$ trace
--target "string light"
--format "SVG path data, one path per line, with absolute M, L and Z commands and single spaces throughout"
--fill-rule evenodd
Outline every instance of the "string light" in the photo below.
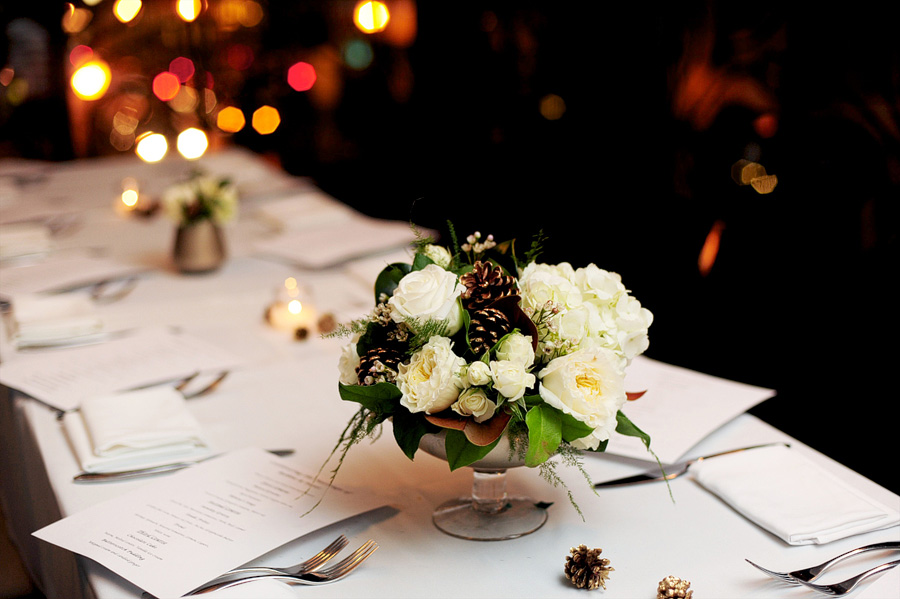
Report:
M 296 63 L 289 68 L 287 76 L 287 80 L 290 86 L 296 91 L 306 91 L 312 88 L 316 81 L 317 77 L 316 71 L 312 64 L 300 61 Z
M 127 23 L 133 20 L 138 14 L 142 8 L 142 4 L 141 0 L 116 0 L 113 9 L 114 14 L 118 20 L 123 23 Z
M 376 1 L 365 1 L 359 3 L 354 10 L 354 20 L 357 27 L 363 32 L 369 34 L 376 33 L 382 31 L 386 28 L 390 18 L 389 11 L 384 3 Z
M 183 20 L 187 22 L 192 22 L 197 19 L 201 10 L 201 4 L 200 0 L 177 0 L 176 11 Z
M 110 69 L 106 63 L 100 60 L 95 59 L 85 63 L 74 72 L 71 78 L 71 86 L 73 91 L 78 98 L 85 100 L 96 100 L 102 97 L 109 88 L 111 77 Z
M 187 128 L 178 135 L 176 142 L 177 151 L 186 159 L 191 160 L 199 159 L 207 149 L 209 144 L 207 136 L 202 130 L 195 128 Z
M 241 130 L 245 126 L 246 122 L 245 118 L 241 110 L 233 106 L 229 106 L 221 109 L 217 115 L 217 125 L 222 131 L 230 133 L 235 133 Z
M 281 119 L 279 112 L 273 107 L 267 105 L 259 108 L 252 115 L 251 123 L 254 130 L 261 135 L 265 135 L 273 133 L 280 125 Z
M 165 137 L 158 133 L 148 132 L 141 135 L 137 140 L 135 151 L 138 156 L 146 162 L 151 163 L 159 162 L 166 154 L 168 150 L 168 143 Z

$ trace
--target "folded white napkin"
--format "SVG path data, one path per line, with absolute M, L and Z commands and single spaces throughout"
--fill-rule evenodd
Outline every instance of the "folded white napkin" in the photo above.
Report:
M 51 249 L 52 243 L 51 234 L 49 228 L 41 224 L 27 223 L 4 224 L 0 233 L 0 259 L 14 258 L 28 256 L 45 254 Z
M 299 195 L 269 202 L 261 207 L 258 214 L 265 221 L 280 230 L 299 230 L 325 226 L 334 224 L 352 217 L 353 211 L 345 205 L 330 197 L 318 192 L 306 192 Z
M 865 532 L 886 528 L 900 524 L 900 512 L 876 501 L 848 485 L 790 447 L 780 445 L 751 450 L 705 460 L 691 466 L 690 472 L 697 481 L 750 520 L 792 545 L 822 544 Z
M 88 337 L 101 336 L 103 332 L 103 322 L 96 313 L 91 301 L 87 296 L 70 294 L 50 296 L 26 295 L 15 295 L 12 302 L 12 342 L 19 347 L 36 344 L 60 342 Z
M 105 472 L 147 467 L 203 458 L 212 453 L 199 424 L 187 408 L 184 397 L 175 388 L 162 386 L 117 394 L 91 397 L 82 402 L 80 410 L 66 413 L 63 419 L 63 425 L 83 470 L 87 472 Z

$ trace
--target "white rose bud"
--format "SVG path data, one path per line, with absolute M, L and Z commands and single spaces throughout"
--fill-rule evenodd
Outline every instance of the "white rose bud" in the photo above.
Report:
M 506 336 L 498 346 L 496 352 L 497 359 L 523 363 L 526 368 L 530 367 L 533 363 L 535 357 L 532 342 L 531 336 L 527 336 L 517 333 Z
M 402 394 L 400 403 L 411 412 L 424 412 L 430 414 L 442 411 L 455 402 L 465 385 L 460 375 L 466 361 L 453 353 L 451 341 L 447 337 L 433 336 L 420 350 L 413 355 L 408 364 L 401 363 L 398 368 L 397 384 Z
M 401 279 L 388 303 L 392 307 L 391 316 L 394 321 L 399 323 L 411 320 L 425 321 L 429 319 L 446 322 L 448 326 L 447 335 L 454 335 L 462 326 L 462 308 L 458 300 L 460 294 L 465 288 L 458 280 L 457 276 L 435 264 L 430 264 L 421 270 L 410 272 Z
M 490 367 L 494 388 L 499 393 L 511 401 L 514 401 L 522 397 L 528 388 L 535 384 L 536 377 L 527 371 L 524 365 L 519 362 L 504 360 L 499 361 L 492 361 Z
M 476 387 L 472 387 L 464 390 L 459 396 L 459 399 L 451 405 L 451 409 L 458 414 L 465 416 L 473 416 L 475 421 L 480 423 L 491 418 L 496 410 L 496 404 L 489 399 L 484 389 Z
M 470 386 L 483 386 L 489 384 L 491 381 L 491 371 L 489 365 L 481 361 L 476 361 L 468 365 L 466 371 L 466 377 L 467 381 Z
M 429 244 L 424 247 L 424 254 L 436 264 L 445 269 L 449 267 L 452 260 L 452 256 L 449 251 L 445 247 L 432 244 Z
M 360 358 L 357 352 L 357 348 L 356 343 L 351 343 L 343 346 L 338 366 L 340 374 L 339 381 L 346 385 L 354 385 L 358 384 L 358 379 L 356 369 L 359 366 Z

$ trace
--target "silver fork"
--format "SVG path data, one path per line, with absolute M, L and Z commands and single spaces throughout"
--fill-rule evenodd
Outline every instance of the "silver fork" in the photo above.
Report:
M 374 541 L 368 540 L 354 552 L 336 564 L 327 568 L 299 575 L 279 574 L 266 574 L 252 575 L 234 580 L 208 584 L 187 594 L 196 595 L 231 587 L 262 579 L 270 579 L 298 585 L 320 585 L 335 582 L 347 576 L 372 554 L 379 547 Z
M 237 568 L 229 571 L 216 578 L 208 584 L 220 582 L 227 580 L 232 580 L 236 577 L 242 577 L 246 575 L 260 574 L 283 575 L 300 575 L 315 571 L 321 568 L 341 551 L 348 543 L 348 539 L 342 534 L 330 544 L 315 555 L 304 561 L 294 565 L 281 568 L 277 567 L 259 566 Z
M 790 572 L 776 572 L 765 568 L 754 563 L 748 559 L 746 561 L 758 569 L 770 576 L 790 584 L 799 584 L 805 582 L 810 582 L 818 578 L 826 569 L 835 564 L 849 558 L 864 552 L 880 550 L 895 550 L 900 549 L 900 542 L 881 542 L 857 548 L 838 555 L 823 563 L 815 566 Z
M 816 584 L 808 582 L 800 581 L 801 584 L 809 588 L 824 594 L 832 596 L 841 596 L 849 593 L 865 580 L 880 573 L 900 565 L 900 560 L 898 560 L 880 565 L 844 581 L 832 584 Z

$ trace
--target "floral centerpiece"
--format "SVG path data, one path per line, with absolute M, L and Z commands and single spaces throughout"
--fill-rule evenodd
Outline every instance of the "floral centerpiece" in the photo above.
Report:
M 188 180 L 171 186 L 162 195 L 163 209 L 170 219 L 178 224 L 173 252 L 174 261 L 181 272 L 194 273 L 208 272 L 217 269 L 225 259 L 225 246 L 219 226 L 235 218 L 238 205 L 238 191 L 228 178 L 215 177 L 195 171 Z
M 340 398 L 361 404 L 334 449 L 344 454 L 354 444 L 373 433 L 384 420 L 391 419 L 396 443 L 412 460 L 424 435 L 445 430 L 446 456 L 451 470 L 472 464 L 487 455 L 505 434 L 528 467 L 539 467 L 546 479 L 558 481 L 550 456 L 561 454 L 565 463 L 579 465 L 580 451 L 604 451 L 613 433 L 640 437 L 649 450 L 650 438 L 624 416 L 623 405 L 643 394 L 626 392 L 624 377 L 629 362 L 648 348 L 648 329 L 654 317 L 624 286 L 619 275 L 592 265 L 574 269 L 569 263 L 545 264 L 537 262 L 544 240 L 539 234 L 520 262 L 514 254 L 514 241 L 499 243 L 476 232 L 459 245 L 451 228 L 452 246 L 444 247 L 420 238 L 412 263 L 389 264 L 375 280 L 375 309 L 336 333 L 352 337 L 340 357 Z

